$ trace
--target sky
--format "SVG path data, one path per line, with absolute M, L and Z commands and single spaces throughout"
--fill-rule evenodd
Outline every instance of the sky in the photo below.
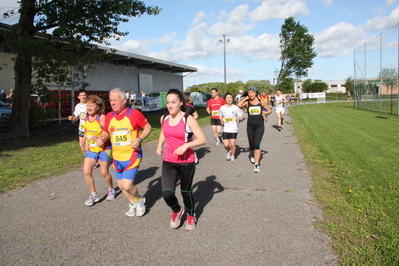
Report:
M 365 43 L 398 24 L 399 20 L 399 0 L 221 0 L 144 0 L 146 6 L 158 6 L 164 10 L 157 16 L 143 15 L 132 19 L 127 23 L 121 24 L 120 29 L 130 33 L 119 41 L 112 40 L 111 47 L 121 50 L 190 66 L 197 68 L 198 72 L 184 76 L 184 89 L 193 85 L 209 82 L 224 82 L 224 48 L 226 52 L 226 82 L 256 80 L 269 80 L 272 84 L 280 65 L 279 34 L 285 19 L 291 16 L 308 30 L 315 38 L 314 49 L 317 53 L 313 66 L 308 71 L 308 78 L 326 81 L 333 80 L 344 80 L 349 76 L 354 76 L 354 51 Z M 15 6 L 15 0 L 3 0 L 0 9 L 2 13 L 9 7 Z M 4 23 L 16 23 L 18 19 L 0 20 Z M 219 42 L 224 40 L 224 34 L 227 43 Z

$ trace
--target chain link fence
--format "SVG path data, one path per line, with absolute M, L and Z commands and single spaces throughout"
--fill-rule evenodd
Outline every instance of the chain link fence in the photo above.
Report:
M 355 50 L 354 53 L 354 98 L 356 107 L 375 111 L 399 115 L 398 100 L 398 71 L 399 57 L 398 53 L 399 27 L 399 23 L 393 27 L 382 33 Z

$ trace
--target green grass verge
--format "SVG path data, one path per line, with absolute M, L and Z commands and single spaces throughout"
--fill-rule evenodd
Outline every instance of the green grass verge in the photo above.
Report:
M 293 124 L 310 171 L 313 182 L 313 193 L 322 206 L 325 219 L 317 225 L 334 239 L 334 247 L 341 256 L 343 265 L 399 265 L 399 165 L 397 161 L 399 157 L 398 141 L 399 131 L 399 117 L 353 108 L 353 103 L 331 103 L 315 105 L 303 105 L 290 107 L 290 115 L 293 119 Z
M 73 130 L 68 132 L 62 132 L 55 131 L 52 133 L 47 133 L 43 129 L 44 134 L 34 136 L 27 139 L 21 139 L 3 142 L 0 146 L 0 194 L 36 181 L 51 177 L 57 176 L 78 168 L 82 166 L 83 158 L 78 143 L 77 130 Z M 161 111 L 157 112 L 149 112 L 145 114 L 153 129 L 149 137 L 145 140 L 143 145 L 150 142 L 158 139 L 160 132 L 160 116 L 167 111 Z M 209 115 L 206 112 L 205 108 L 196 108 L 199 115 L 198 122 L 202 127 L 210 123 Z

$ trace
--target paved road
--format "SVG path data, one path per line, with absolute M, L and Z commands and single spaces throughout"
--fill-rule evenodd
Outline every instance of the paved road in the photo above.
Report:
M 253 173 L 253 166 L 248 159 L 248 146 L 246 136 L 246 122 L 242 122 L 237 142 L 239 154 L 235 164 L 226 161 L 224 148 L 214 146 L 210 126 L 203 128 L 207 138 L 207 144 L 196 150 L 200 159 L 194 182 L 198 221 L 197 228 L 194 232 L 185 232 L 184 226 L 174 230 L 169 227 L 170 210 L 162 200 L 160 190 L 161 158 L 155 155 L 156 142 L 144 146 L 144 159 L 139 172 L 137 182 L 140 192 L 146 196 L 148 210 L 145 216 L 128 218 L 123 215 L 127 210 L 127 201 L 121 194 L 113 202 L 105 201 L 106 186 L 97 168 L 95 174 L 97 189 L 103 200 L 91 207 L 83 205 L 89 194 L 80 169 L 63 175 L 36 183 L 0 196 L 0 247 L 0 265 L 307 265 L 334 265 L 338 260 L 331 251 L 329 238 L 314 229 L 315 220 L 322 218 L 321 210 L 317 208 L 310 193 L 311 181 L 288 116 L 284 130 L 280 133 L 272 126 L 276 124 L 275 114 L 271 114 L 263 140 L 263 156 L 260 175 Z

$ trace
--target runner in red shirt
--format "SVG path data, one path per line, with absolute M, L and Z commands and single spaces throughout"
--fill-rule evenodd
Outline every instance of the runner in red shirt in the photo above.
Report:
M 222 144 L 221 139 L 222 129 L 221 122 L 219 118 L 219 111 L 220 107 L 226 104 L 225 100 L 221 97 L 218 96 L 218 91 L 215 87 L 211 89 L 212 98 L 208 101 L 207 106 L 207 112 L 210 114 L 211 118 L 211 125 L 214 137 L 216 141 L 216 146 L 220 146 Z

